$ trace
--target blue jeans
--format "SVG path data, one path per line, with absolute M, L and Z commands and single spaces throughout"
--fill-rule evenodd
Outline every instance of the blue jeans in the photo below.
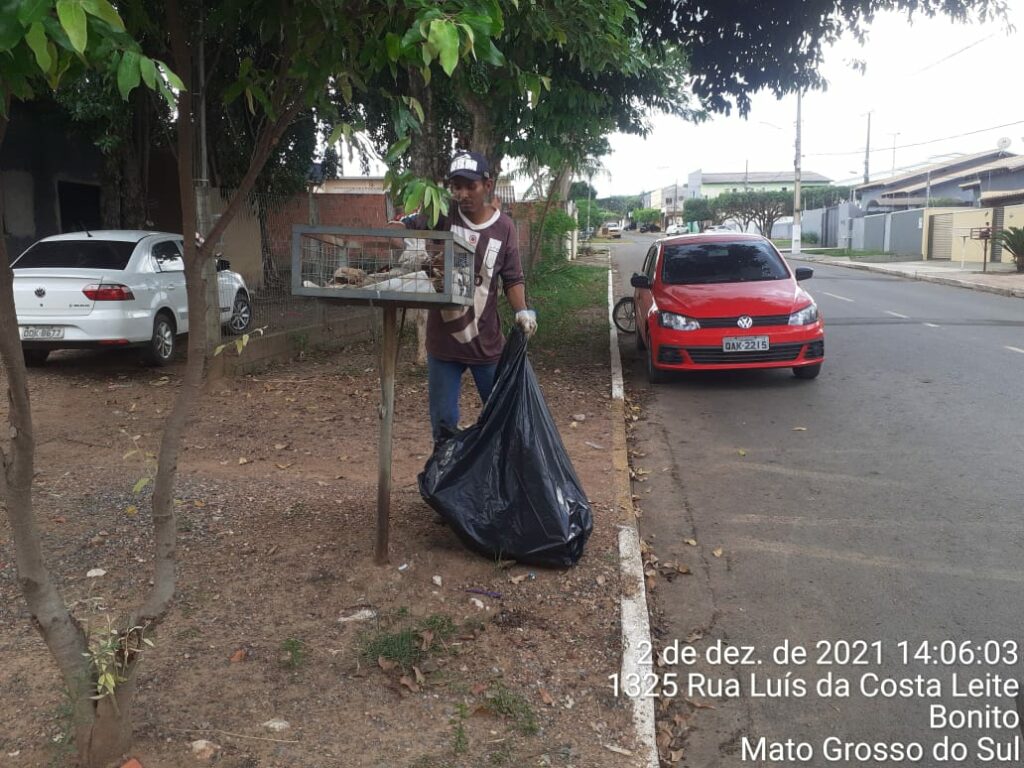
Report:
M 429 409 L 433 439 L 436 444 L 441 438 L 445 430 L 454 432 L 458 428 L 459 412 L 459 403 L 462 374 L 467 368 L 471 371 L 482 402 L 486 402 L 493 388 L 497 363 L 471 364 L 437 359 L 428 353 L 428 377 Z

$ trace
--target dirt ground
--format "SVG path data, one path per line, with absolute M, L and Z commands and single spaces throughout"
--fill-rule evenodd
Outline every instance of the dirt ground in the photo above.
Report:
M 568 351 L 563 359 L 530 354 L 546 398 L 593 508 L 596 527 L 579 566 L 563 571 L 496 563 L 466 550 L 420 498 L 415 481 L 429 451 L 425 371 L 412 365 L 412 344 L 404 341 L 396 397 L 390 565 L 378 568 L 372 560 L 376 503 L 379 386 L 372 346 L 361 345 L 266 368 L 256 374 L 212 384 L 186 436 L 177 488 L 180 570 L 177 598 L 140 670 L 134 755 L 147 768 L 203 764 L 189 744 L 203 738 L 217 745 L 209 762 L 223 766 L 352 766 L 414 768 L 501 766 L 623 766 L 633 762 L 622 754 L 633 747 L 627 701 L 614 698 L 608 678 L 620 665 L 619 583 L 610 450 L 612 425 L 607 353 Z M 47 556 L 67 601 L 94 624 L 136 602 L 150 576 L 152 533 L 147 491 L 133 494 L 133 485 L 150 470 L 136 447 L 153 452 L 183 368 L 143 369 L 132 354 L 63 352 L 29 375 L 37 438 L 36 512 Z M 56 670 L 29 619 L 16 580 L 10 530 L 5 516 L 0 528 L 0 766 L 71 766 L 67 707 Z M 466 379 L 462 421 L 471 423 L 478 409 L 472 382 Z M 289 724 L 276 732 L 265 725 L 276 718 Z M 87 578 L 98 567 L 107 575 Z

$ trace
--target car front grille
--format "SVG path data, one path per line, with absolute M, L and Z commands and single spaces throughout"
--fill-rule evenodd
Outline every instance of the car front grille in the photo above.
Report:
M 719 347 L 692 347 L 684 349 L 694 364 L 708 364 L 755 363 L 780 362 L 795 360 L 805 344 L 799 343 L 793 344 L 783 344 L 772 346 L 768 351 L 748 352 L 725 352 Z
M 739 316 L 732 317 L 700 318 L 695 318 L 700 324 L 702 328 L 727 328 L 738 327 L 737 323 Z M 752 327 L 777 326 L 781 325 L 785 326 L 789 324 L 789 314 L 782 315 L 751 316 L 753 323 Z

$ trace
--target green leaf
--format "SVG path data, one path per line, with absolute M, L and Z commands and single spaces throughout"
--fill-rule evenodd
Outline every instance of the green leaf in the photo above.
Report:
M 411 144 L 412 137 L 408 136 L 392 144 L 387 153 L 384 159 L 387 164 L 393 163 L 398 157 L 402 156 Z
M 25 36 L 26 42 L 34 54 L 39 67 L 44 73 L 48 73 L 55 62 L 51 59 L 50 52 L 47 46 L 47 39 L 43 25 L 37 21 L 32 24 Z
M 67 34 L 73 48 L 79 53 L 84 53 L 88 39 L 86 14 L 80 2 L 73 0 L 57 0 L 56 6 L 58 18 L 62 27 Z
M 414 97 L 409 97 L 408 102 L 410 107 L 415 113 L 420 123 L 423 123 L 425 119 L 424 111 L 419 101 Z
M 449 77 L 453 73 L 458 61 L 459 51 L 459 37 L 457 27 L 452 22 L 442 19 L 438 19 L 431 22 L 429 30 L 428 43 L 437 50 L 442 68 Z
M 132 90 L 139 85 L 140 79 L 140 72 L 139 55 L 132 51 L 125 51 L 117 70 L 117 82 L 119 91 L 126 102 Z
M 171 86 L 179 91 L 185 91 L 185 86 L 181 79 L 164 63 L 158 60 L 157 65 L 163 76 Z
M 327 143 L 328 146 L 332 146 L 337 143 L 345 131 L 346 123 L 342 123 L 335 126 L 328 138 Z
M 133 494 L 139 494 L 150 482 L 150 477 L 142 477 L 137 481 L 133 487 Z
M 346 77 L 338 78 L 338 86 L 341 90 L 341 94 L 345 104 L 351 104 L 353 95 L 353 91 L 351 81 Z
M 82 5 L 86 12 L 104 21 L 111 27 L 117 31 L 121 32 L 125 31 L 125 26 L 123 21 L 112 5 L 106 0 L 83 0 Z
M 415 182 L 408 187 L 403 207 L 407 215 L 417 210 L 421 207 L 427 186 L 422 182 Z
M 429 85 L 431 80 L 431 71 L 428 65 L 421 69 L 421 74 L 424 80 L 425 85 Z
M 139 67 L 142 80 L 147 87 L 151 89 L 155 89 L 157 76 L 156 67 L 152 59 L 145 56 L 141 56 L 139 62 Z
M 0 12 L 0 52 L 11 50 L 21 42 L 25 33 L 24 27 L 17 20 L 12 14 Z
M 235 81 L 223 92 L 222 99 L 225 104 L 231 104 L 242 93 L 245 88 L 245 82 L 241 81 Z
M 49 0 L 28 0 L 19 5 L 17 16 L 18 21 L 22 25 L 26 27 L 30 26 L 36 22 L 40 22 L 45 17 L 50 4 Z
M 388 56 L 391 61 L 396 61 L 399 59 L 401 51 L 401 38 L 397 35 L 393 33 L 388 33 L 385 38 L 386 51 Z

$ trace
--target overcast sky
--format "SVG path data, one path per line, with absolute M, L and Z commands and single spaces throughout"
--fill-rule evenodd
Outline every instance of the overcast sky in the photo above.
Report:
M 803 170 L 823 174 L 839 185 L 863 181 L 867 114 L 871 110 L 870 175 L 873 180 L 912 165 L 948 159 L 950 153 L 972 153 L 994 148 L 1002 136 L 1011 139 L 1009 151 L 1024 154 L 1024 107 L 1021 59 L 1024 52 L 1024 0 L 1010 0 L 1010 22 L 1018 29 L 1010 34 L 1000 23 L 953 25 L 949 20 L 917 18 L 911 26 L 903 14 L 883 14 L 876 17 L 864 46 L 845 39 L 827 52 L 822 72 L 829 81 L 828 91 L 806 93 L 802 100 Z M 688 174 L 699 168 L 706 172 L 742 172 L 748 162 L 750 171 L 793 171 L 796 106 L 795 94 L 778 101 L 772 94 L 756 94 L 748 119 L 719 117 L 698 126 L 662 115 L 652 117 L 653 132 L 645 138 L 615 134 L 611 139 L 612 153 L 601 160 L 609 174 L 592 178 L 599 195 L 635 194 L 661 186 L 684 184 Z M 862 59 L 868 67 L 864 75 L 850 67 L 850 60 Z

